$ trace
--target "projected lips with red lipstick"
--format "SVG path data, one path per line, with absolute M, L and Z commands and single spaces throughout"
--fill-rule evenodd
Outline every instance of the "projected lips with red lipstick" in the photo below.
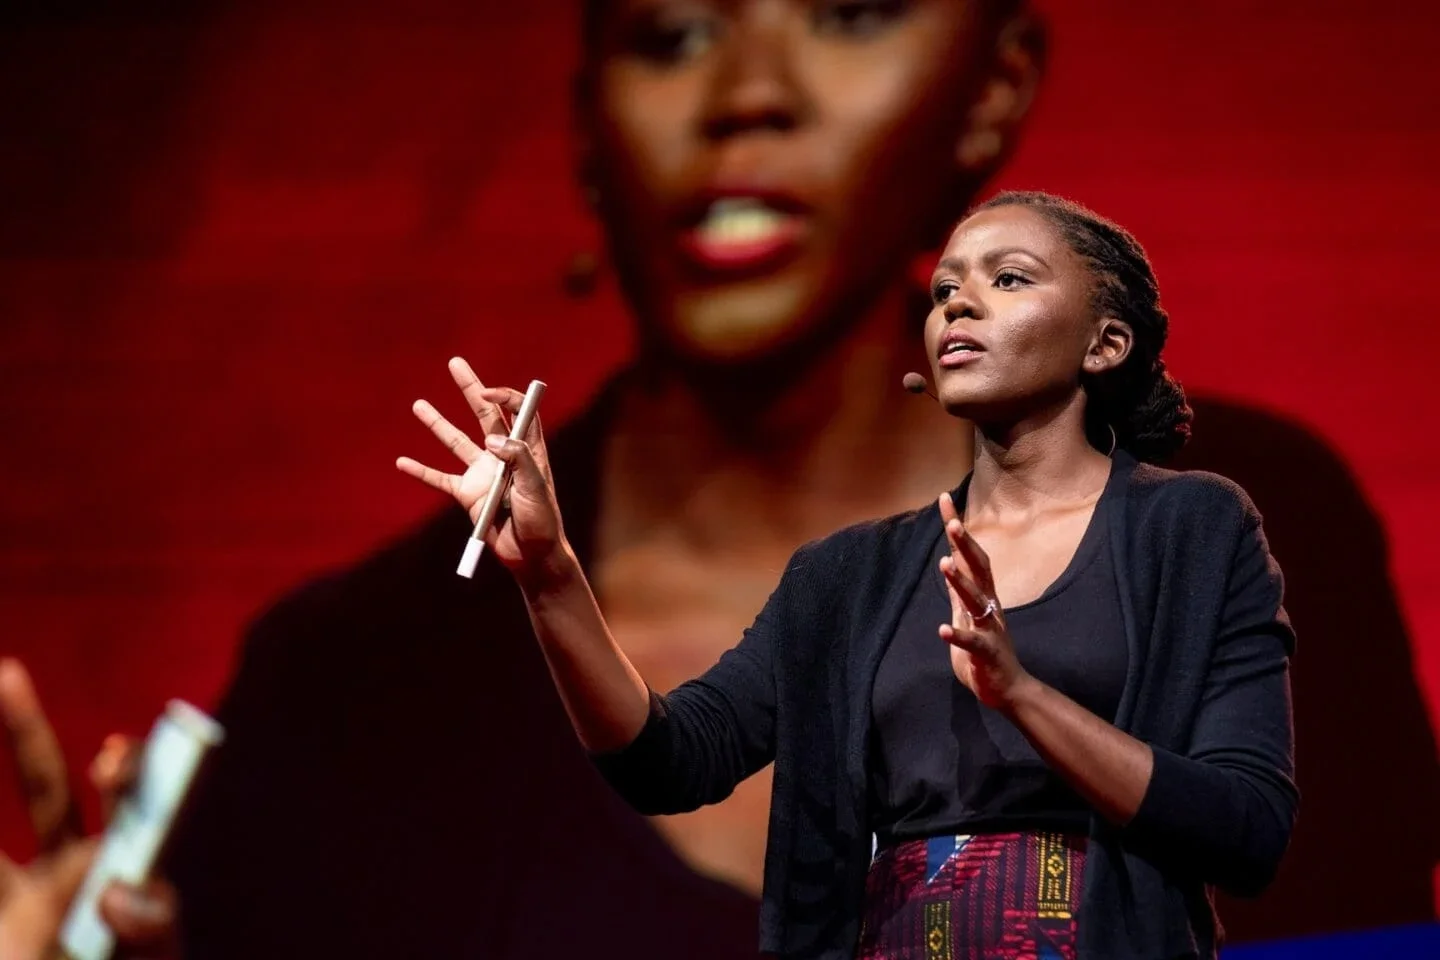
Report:
M 738 192 L 720 192 L 702 204 L 694 223 L 682 232 L 680 247 L 698 274 L 729 278 L 763 273 L 780 267 L 795 257 L 802 247 L 809 221 L 803 204 L 791 197 L 776 193 L 748 193 Z

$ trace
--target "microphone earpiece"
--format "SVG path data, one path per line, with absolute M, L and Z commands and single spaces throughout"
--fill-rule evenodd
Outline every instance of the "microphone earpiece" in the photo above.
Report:
M 912 371 L 905 374 L 902 380 L 904 389 L 916 395 L 923 394 L 927 395 L 938 402 L 938 397 L 928 389 L 928 381 L 922 374 Z

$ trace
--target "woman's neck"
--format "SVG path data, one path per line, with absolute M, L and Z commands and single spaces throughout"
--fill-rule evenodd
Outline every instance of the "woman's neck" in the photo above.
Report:
M 1024 520 L 1054 508 L 1068 506 L 1098 497 L 1110 472 L 1110 458 L 1090 445 L 1084 431 L 1084 393 L 1078 390 L 1052 408 L 1019 423 L 976 426 L 974 467 L 965 507 L 967 524 Z
M 921 506 L 958 481 L 970 465 L 971 431 L 927 398 L 907 394 L 900 384 L 905 371 L 925 368 L 923 346 L 905 310 L 905 290 L 897 289 L 818 358 L 752 380 L 727 371 L 724 388 L 706 388 L 705 379 L 659 363 L 643 365 L 620 386 L 616 417 L 602 453 L 598 554 L 602 555 L 664 536 L 677 546 L 717 554 L 787 550 L 853 522 Z

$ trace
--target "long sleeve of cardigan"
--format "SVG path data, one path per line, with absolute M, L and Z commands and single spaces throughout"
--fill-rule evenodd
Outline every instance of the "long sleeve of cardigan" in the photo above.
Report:
M 1273 878 L 1287 846 L 1299 803 L 1294 774 L 1289 662 L 1295 639 L 1283 608 L 1281 572 L 1269 554 L 1257 517 L 1248 516 L 1230 573 L 1218 637 L 1188 748 L 1183 753 L 1155 748 L 1152 779 L 1138 812 L 1125 829 L 1133 839 L 1153 847 L 1177 866 L 1240 897 L 1258 895 Z
M 620 750 L 591 756 L 598 769 L 615 790 L 638 812 L 648 815 L 682 813 L 725 799 L 740 782 L 773 760 L 776 701 L 773 648 L 791 592 L 804 589 L 803 565 L 793 558 L 781 581 L 737 646 L 726 652 L 712 669 L 663 696 L 651 691 L 649 718 L 636 739 Z

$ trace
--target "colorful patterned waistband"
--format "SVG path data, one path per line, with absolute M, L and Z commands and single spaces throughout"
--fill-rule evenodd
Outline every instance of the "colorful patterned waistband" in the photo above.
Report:
M 1086 837 L 1082 834 L 1031 832 L 936 837 L 898 843 L 878 850 L 868 873 L 858 960 L 1074 960 L 1076 924 L 1085 861 Z

